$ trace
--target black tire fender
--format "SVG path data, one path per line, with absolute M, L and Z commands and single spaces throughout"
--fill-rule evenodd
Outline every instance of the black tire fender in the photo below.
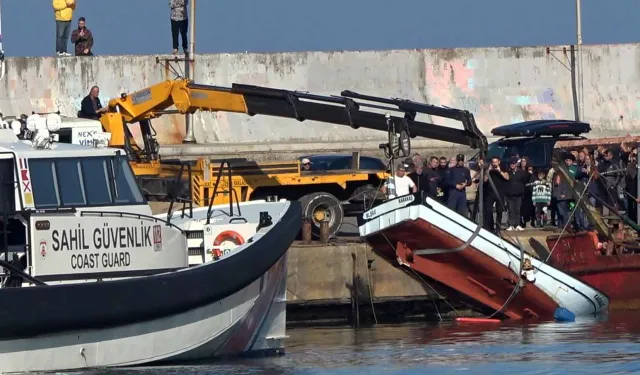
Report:
M 330 235 L 334 235 L 338 233 L 342 225 L 344 217 L 344 210 L 340 201 L 332 194 L 324 192 L 313 192 L 315 193 L 308 194 L 300 198 L 299 201 L 302 207 L 302 216 L 312 218 L 312 232 L 319 234 L 319 222 L 314 221 L 312 213 L 319 206 L 324 206 L 331 212 L 331 220 L 329 224 L 329 231 Z

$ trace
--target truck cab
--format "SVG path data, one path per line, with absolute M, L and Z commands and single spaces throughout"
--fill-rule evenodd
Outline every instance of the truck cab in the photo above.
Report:
M 56 133 L 61 120 L 54 115 L 31 117 L 28 133 L 17 127 L 0 129 L 0 260 L 23 272 L 44 282 L 61 283 L 143 276 L 188 267 L 187 242 L 182 230 L 160 219 L 154 217 L 136 181 L 128 160 L 121 150 L 98 146 L 102 142 L 92 142 L 93 147 L 57 142 L 61 135 Z M 5 272 L 0 275 L 0 287 L 21 286 L 23 279 L 8 271 L 5 263 L 0 266 Z

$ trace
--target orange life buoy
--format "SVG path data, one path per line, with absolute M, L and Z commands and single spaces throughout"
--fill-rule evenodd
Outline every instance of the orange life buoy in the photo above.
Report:
M 235 245 L 239 246 L 243 244 L 245 242 L 242 236 L 238 233 L 234 231 L 229 230 L 221 232 L 214 240 L 213 246 L 219 246 L 225 241 L 232 241 Z

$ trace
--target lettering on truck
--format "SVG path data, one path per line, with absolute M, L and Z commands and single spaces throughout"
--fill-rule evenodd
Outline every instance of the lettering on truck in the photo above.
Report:
M 67 251 L 79 251 L 92 249 L 103 250 L 121 250 L 101 253 L 84 252 L 72 255 L 70 259 L 72 269 L 111 268 L 131 266 L 131 256 L 128 250 L 134 248 L 151 247 L 155 244 L 152 240 L 152 228 L 144 226 L 120 227 L 108 227 L 105 222 L 103 228 L 95 228 L 88 234 L 84 228 L 57 230 L 52 231 L 52 248 L 54 252 Z
M 77 134 L 77 144 L 87 146 L 93 146 L 94 142 L 94 135 L 99 132 L 96 130 L 90 130 L 86 131 L 78 131 Z

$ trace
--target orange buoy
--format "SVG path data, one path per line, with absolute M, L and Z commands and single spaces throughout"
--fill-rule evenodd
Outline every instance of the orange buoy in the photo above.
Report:
M 231 241 L 232 242 L 236 245 L 238 246 L 242 245 L 245 241 L 241 235 L 234 231 L 228 230 L 222 232 L 216 237 L 214 241 L 213 246 L 220 246 L 223 242 L 227 241 Z
M 455 319 L 457 322 L 472 323 L 500 323 L 501 321 L 500 319 L 486 318 L 474 318 L 464 317 L 460 317 Z

